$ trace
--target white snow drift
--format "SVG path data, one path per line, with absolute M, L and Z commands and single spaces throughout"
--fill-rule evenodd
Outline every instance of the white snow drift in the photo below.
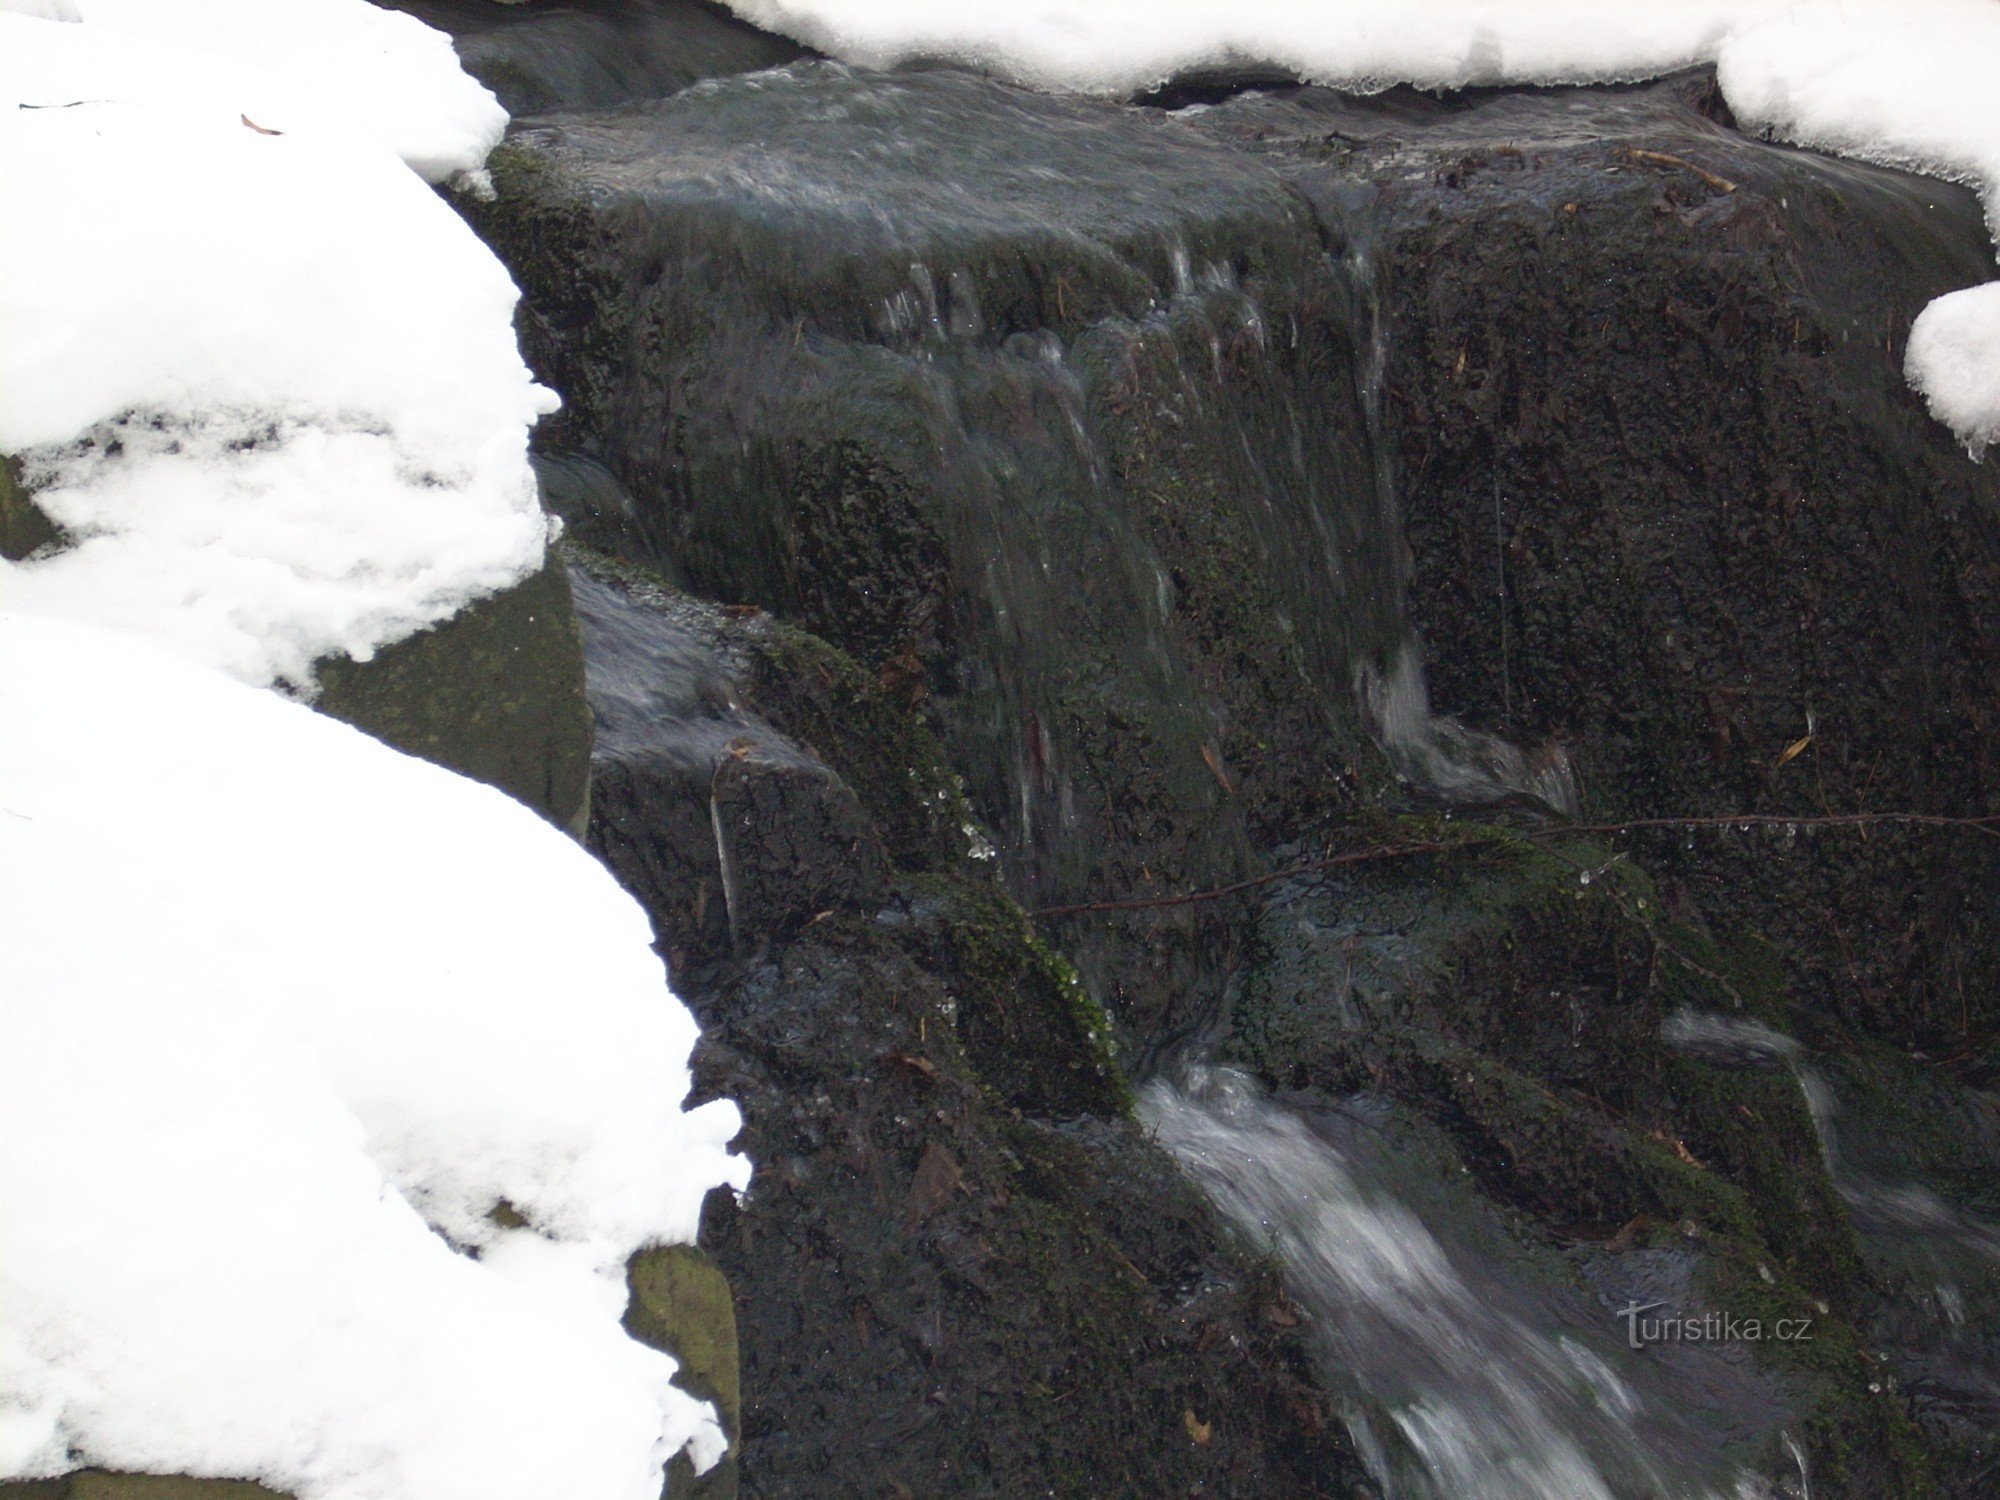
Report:
M 10 615 L 0 622 L 0 1006 L 0 1304 L 0 1477 L 57 1473 L 80 1462 L 133 1470 L 250 1476 L 309 1500 L 657 1500 L 663 1459 L 684 1444 L 710 1462 L 723 1446 L 711 1409 L 669 1384 L 672 1362 L 624 1335 L 622 1260 L 646 1241 L 691 1239 L 704 1192 L 748 1173 L 725 1149 L 740 1121 L 726 1102 L 683 1113 L 695 1023 L 665 987 L 645 916 L 586 852 L 505 795 L 392 751 L 355 730 L 114 633 Z M 504 1231 L 487 1215 L 504 1200 L 531 1226 Z
M 83 0 L 81 24 L 0 14 L 0 173 L 12 205 L 0 252 L 0 450 L 21 456 L 38 502 L 79 545 L 5 572 L 9 600 L 44 613 L 131 628 L 248 681 L 310 687 L 313 660 L 339 650 L 360 658 L 526 576 L 541 564 L 548 532 L 525 455 L 528 426 L 555 404 L 521 363 L 510 320 L 517 294 L 504 268 L 385 140 L 430 171 L 477 166 L 505 114 L 462 71 L 440 35 L 354 0 L 283 4 Z M 354 131 L 330 124 L 345 88 Z M 466 125 L 468 89 L 492 117 Z M 298 58 L 290 72 L 264 66 L 289 46 Z M 202 48 L 174 46 L 153 32 L 201 41 Z M 388 47 L 413 27 L 420 46 Z M 383 42 L 378 70 L 363 39 Z
M 0 1477 L 53 1475 L 78 1466 L 253 1477 L 307 1500 L 655 1500 L 671 1453 L 711 1463 L 724 1443 L 712 1409 L 671 1384 L 674 1362 L 623 1333 L 623 1263 L 641 1244 L 691 1240 L 706 1190 L 746 1180 L 729 1103 L 683 1112 L 695 1023 L 666 988 L 645 917 L 586 853 L 517 803 L 244 683 L 310 687 L 313 662 L 333 650 L 361 656 L 541 567 L 548 535 L 526 459 L 527 428 L 554 400 L 533 384 L 514 344 L 509 276 L 425 181 L 478 168 L 506 118 L 434 31 L 354 0 L 10 0 L 0 18 L 0 173 L 10 205 L 0 248 L 0 437 L 70 545 L 1 570 L 0 756 Z
M 726 0 L 744 18 L 860 65 L 883 67 L 925 57 L 950 60 L 1039 88 L 1124 95 L 1203 68 L 1264 64 L 1314 82 L 1367 91 L 1402 83 L 1434 88 L 1511 83 L 1579 83 L 1641 79 L 1702 62 L 1716 62 L 1729 103 L 1745 124 L 1803 144 L 1969 182 L 1982 191 L 1996 236 L 2000 236 L 2000 4 L 1993 0 L 1426 0 L 992 0 L 977 6 L 938 5 L 933 0 Z M 1942 297 L 1918 317 L 1908 347 L 1906 375 L 1975 454 L 2000 438 L 2000 282 Z

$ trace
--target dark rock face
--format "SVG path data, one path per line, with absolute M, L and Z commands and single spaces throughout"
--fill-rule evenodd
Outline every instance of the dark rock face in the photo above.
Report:
M 854 729 L 911 715 L 848 660 L 757 613 L 701 605 L 628 568 L 597 558 L 576 578 L 599 728 L 592 844 L 651 911 L 681 992 L 703 1020 L 698 1087 L 740 1100 L 759 1177 L 741 1204 L 713 1200 L 701 1239 L 735 1286 L 742 1341 L 742 1492 L 749 1495 L 1348 1495 L 1361 1483 L 1310 1371 L 1274 1271 L 1235 1248 L 1193 1189 L 1133 1125 L 1100 1012 L 969 854 L 963 805 L 933 746 L 869 777 L 871 763 L 833 741 L 825 760 L 789 734 L 824 718 L 830 693 L 849 697 L 836 718 Z M 730 931 L 716 916 L 729 878 L 797 902 Z M 944 778 L 913 799 L 952 818 L 912 840 L 911 779 L 928 766 Z M 876 834 L 876 810 L 905 837 Z M 724 776 L 745 795 L 725 805 Z
M 1034 96 L 954 73 L 872 76 L 814 63 L 706 85 L 657 103 L 524 121 L 493 161 L 500 201 L 470 210 L 527 288 L 523 342 L 569 403 L 542 441 L 589 454 L 630 493 L 637 545 L 702 593 L 797 619 L 921 699 L 1020 893 L 1038 905 L 1240 874 L 1256 835 L 1351 805 L 1369 758 L 1349 706 L 1355 671 L 1395 648 L 1403 555 L 1385 523 L 1356 379 L 1354 291 L 1298 197 L 1245 159 L 1145 111 Z M 1076 925 L 1064 938 L 1096 991 L 1145 1035 L 1219 984 L 1229 936 L 1207 913 Z
M 1902 338 L 1929 298 L 1995 274 L 1977 202 L 1955 186 L 1754 142 L 1718 123 L 1711 83 L 1696 77 L 1642 89 L 1509 93 L 1441 103 L 1402 93 L 1366 104 L 1312 89 L 1230 101 L 1197 121 L 1277 167 L 1335 224 L 1362 226 L 1381 284 L 1386 342 L 1385 431 L 1396 457 L 1416 569 L 1410 597 L 1440 707 L 1471 720 L 1569 744 L 1595 817 L 1886 810 L 1965 815 L 2000 810 L 2000 472 L 1970 462 L 1901 378 Z M 1660 840 L 1648 853 L 1660 875 L 1699 883 L 1711 915 L 1770 935 L 1791 957 L 1815 1026 L 1857 1030 L 1952 1054 L 2000 1018 L 2000 847 L 1988 838 L 1881 831 L 1866 838 Z
M 23 560 L 40 548 L 59 541 L 62 533 L 36 504 L 20 481 L 18 461 L 10 456 L 0 457 L 0 556 L 15 561 Z
M 492 90 L 509 113 L 524 114 L 558 108 L 599 107 L 674 93 L 702 79 L 778 66 L 802 56 L 803 48 L 739 22 L 721 7 L 698 0 L 569 0 L 565 3 L 507 4 L 492 0 L 387 0 L 389 4 L 451 35 L 465 70 Z
M 596 558 L 582 592 L 600 734 L 593 844 L 650 909 L 680 987 L 708 1025 L 703 1082 L 746 1101 L 760 1178 L 744 1204 L 714 1208 L 704 1239 L 744 1296 L 745 1487 L 750 1493 L 1342 1492 L 1354 1471 L 1319 1424 L 1349 1390 L 1322 1339 L 1314 1366 L 1274 1333 L 1299 1321 L 1131 1127 L 1098 1001 L 1139 1073 L 1199 1036 L 1306 1110 L 1388 1114 L 1433 1144 L 1391 1189 L 1444 1214 L 1474 1190 L 1493 1229 L 1464 1252 L 1543 1265 L 1566 1316 L 1662 1294 L 1741 1315 L 1815 1317 L 1821 1337 L 1719 1374 L 1695 1360 L 1636 1381 L 1657 1402 L 1742 1408 L 1661 1438 L 1675 1465 L 1810 1475 L 1814 1494 L 1901 1495 L 1976 1480 L 1994 1452 L 1993 1351 L 1948 1311 L 1992 1321 L 1972 1161 L 1915 1144 L 1842 1072 L 1869 1167 L 1824 1153 L 1800 1048 L 1926 1044 L 1954 1064 L 1901 1063 L 1972 1118 L 1995 1019 L 1993 843 L 1927 831 L 1598 844 L 1550 835 L 1576 765 L 1587 816 L 1994 809 L 1996 491 L 1902 386 L 1894 337 L 1926 297 L 1992 272 L 1975 208 L 1956 190 L 1749 141 L 1717 119 L 1708 84 L 1368 100 L 1288 88 L 1187 114 L 1039 97 L 942 70 L 882 76 L 805 63 L 636 105 L 523 120 L 493 163 L 498 200 L 466 208 L 524 285 L 523 344 L 567 405 L 539 440 L 577 534 L 674 584 Z M 1215 886 L 1369 840 L 1425 843 L 1424 858 L 1243 887 L 1226 899 L 1114 912 L 1047 909 Z M 1919 1187 L 1958 1225 L 1949 1281 L 1909 1249 Z M 1736 1042 L 1690 1050 L 1677 1025 Z

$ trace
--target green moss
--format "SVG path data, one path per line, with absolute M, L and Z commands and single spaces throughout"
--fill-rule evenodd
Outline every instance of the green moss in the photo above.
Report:
M 724 1273 L 697 1247 L 681 1245 L 657 1247 L 636 1254 L 626 1268 L 629 1299 L 624 1325 L 636 1339 L 671 1354 L 680 1366 L 674 1381 L 697 1396 L 715 1403 L 731 1448 L 723 1461 L 698 1477 L 686 1459 L 678 1454 L 668 1473 L 667 1500 L 732 1500 L 737 1492 L 737 1458 L 742 1428 L 739 1347 L 732 1289 Z
M 41 548 L 60 541 L 62 533 L 34 501 L 21 481 L 19 461 L 11 456 L 0 457 L 0 556 L 16 561 L 23 559 Z
M 927 876 L 906 881 L 919 917 L 910 936 L 943 971 L 957 979 L 955 1029 L 973 1069 L 1011 1107 L 1040 1116 L 1129 1116 L 1133 1105 L 1131 1090 L 1117 1062 L 1111 1024 L 1069 963 L 1037 937 L 1020 906 L 996 887 L 955 877 Z
M 319 709 L 407 752 L 499 788 L 580 836 L 588 815 L 589 759 L 592 731 L 585 691 L 581 640 L 562 558 L 553 552 L 543 569 L 511 589 L 480 599 L 441 624 L 383 648 L 367 663 L 336 656 L 318 663 Z

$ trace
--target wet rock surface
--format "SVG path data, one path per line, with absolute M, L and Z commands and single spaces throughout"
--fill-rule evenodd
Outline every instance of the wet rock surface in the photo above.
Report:
M 1988 1118 L 1999 873 L 1990 841 L 1940 830 L 1556 838 L 1558 818 L 1993 808 L 1998 492 L 1902 386 L 1898 340 L 1925 299 L 1993 272 L 1975 204 L 1957 189 L 1770 146 L 1731 131 L 1700 76 L 1645 88 L 1355 98 L 1283 87 L 1177 112 L 1042 97 L 939 69 L 884 75 L 801 62 L 631 105 L 522 119 L 492 164 L 498 199 L 464 207 L 524 285 L 523 346 L 567 406 L 540 434 L 544 478 L 594 555 L 578 583 L 599 733 L 592 843 L 650 910 L 680 987 L 707 1025 L 702 1084 L 745 1101 L 760 1178 L 744 1203 L 713 1205 L 703 1238 L 740 1294 L 747 1494 L 1349 1493 L 1384 1426 L 1326 1333 L 1131 1124 L 1126 1081 L 1221 1049 L 1386 1193 L 1442 1227 L 1447 1252 L 1551 1337 L 1651 1298 L 1692 1314 L 1814 1319 L 1811 1342 L 1660 1356 L 1626 1382 L 1649 1413 L 1628 1429 L 1666 1471 L 1604 1458 L 1605 1494 L 1655 1494 L 1647 1474 L 1755 1472 L 1769 1494 L 1972 1494 L 1996 1454 L 1981 1154 L 1925 1148 L 1835 1062 L 1885 1056 L 1964 1119 Z M 1070 911 L 1233 883 L 1366 843 L 1423 843 L 1424 856 L 1252 884 L 1214 901 Z M 1829 1153 L 1814 1066 L 1845 1079 L 1862 1154 Z M 1422 1148 L 1377 1152 L 1326 1114 L 1386 1119 Z M 1908 1252 L 1949 1219 L 1950 1267 Z
M 880 689 L 832 651 L 752 611 L 726 612 L 601 558 L 576 578 L 599 728 L 593 845 L 648 908 L 674 965 L 675 986 L 704 1022 L 697 1088 L 740 1101 L 760 1176 L 742 1202 L 712 1201 L 701 1241 L 735 1287 L 742 1348 L 744 1495 L 1106 1494 L 1349 1495 L 1364 1485 L 1312 1373 L 1275 1269 L 1235 1241 L 1132 1120 L 1101 1012 L 971 855 L 962 825 L 902 844 L 894 864 L 870 814 L 909 824 L 907 784 L 921 757 L 854 788 L 788 731 L 811 723 L 833 674 L 880 704 Z M 816 769 L 810 796 L 842 809 L 857 831 L 801 847 L 827 820 L 751 795 L 741 816 L 718 811 L 739 876 L 760 871 L 804 904 L 731 932 L 715 918 L 725 877 L 711 824 L 711 775 L 736 766 L 751 786 L 784 786 L 802 763 Z M 917 800 L 965 814 L 948 779 Z
M 1027 94 L 954 73 L 869 76 L 830 64 L 801 64 L 636 107 L 524 120 L 493 161 L 500 201 L 471 211 L 528 289 L 523 342 L 569 404 L 541 441 L 595 460 L 631 495 L 638 555 L 666 561 L 698 593 L 792 618 L 901 684 L 937 730 L 1023 899 L 1042 905 L 1240 874 L 1256 834 L 1351 804 L 1369 758 L 1346 705 L 1356 664 L 1393 649 L 1400 557 L 1383 525 L 1355 368 L 1353 293 L 1300 201 L 1271 175 L 1156 114 Z M 1218 988 L 1229 936 L 1206 912 L 1168 922 L 1075 924 L 1064 940 L 1098 993 L 1141 1034 Z
M 1729 128 L 1710 78 L 1695 75 L 1646 88 L 1475 94 L 1444 102 L 1401 91 L 1374 102 L 1303 89 L 1229 101 L 1194 121 L 1283 171 L 1331 222 L 1368 239 L 1381 281 L 1386 349 L 1384 415 L 1416 566 L 1409 600 L 1440 709 L 1524 737 L 1557 736 L 1575 753 L 1591 817 L 1901 810 L 1964 816 L 2000 810 L 2000 472 L 1970 462 L 1902 380 L 1902 340 L 1929 299 L 1996 274 L 1976 198 L 1955 186 L 1754 141 Z M 1884 830 L 1869 837 L 1665 836 L 1645 847 L 1656 872 L 1698 884 L 1712 913 L 1782 944 L 1808 1000 L 1809 1029 L 1874 1034 L 1949 1055 L 1996 1020 L 2000 846 L 1986 837 Z
M 759 70 L 795 60 L 805 49 L 740 22 L 721 7 L 701 0 L 555 0 L 526 5 L 487 0 L 388 0 L 390 8 L 404 10 L 451 36 L 465 70 L 491 89 L 511 114 L 522 114 L 557 108 L 606 106 L 673 93 L 705 78 Z

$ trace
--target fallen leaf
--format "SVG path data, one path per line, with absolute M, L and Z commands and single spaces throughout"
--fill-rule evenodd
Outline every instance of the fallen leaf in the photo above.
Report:
M 1191 1408 L 1184 1411 L 1184 1422 L 1191 1439 L 1198 1445 L 1205 1445 L 1210 1441 L 1212 1433 L 1212 1424 L 1198 1420 Z
M 891 1061 L 933 1081 L 939 1080 L 940 1070 L 934 1062 L 926 1057 L 906 1053 L 899 1050 L 890 1054 Z
M 925 1150 L 914 1175 L 905 1208 L 905 1221 L 911 1228 L 920 1225 L 936 1213 L 963 1183 L 963 1172 L 949 1151 L 940 1143 L 934 1142 Z
M 1652 1133 L 1652 1138 L 1661 1143 L 1670 1146 L 1678 1159 L 1687 1164 L 1704 1170 L 1706 1165 L 1693 1155 L 1680 1139 L 1667 1136 L 1663 1131 L 1656 1129 Z
M 1787 764 L 1801 753 L 1812 743 L 1814 736 L 1810 732 L 1786 748 L 1777 759 L 1776 766 L 1780 768 Z
M 1641 1212 L 1617 1231 L 1605 1244 L 1605 1248 L 1615 1251 L 1623 1251 L 1629 1249 L 1650 1224 L 1650 1216 Z
M 1220 755 L 1212 746 L 1204 745 L 1201 751 L 1203 759 L 1227 794 L 1234 795 L 1234 787 L 1224 768 Z

